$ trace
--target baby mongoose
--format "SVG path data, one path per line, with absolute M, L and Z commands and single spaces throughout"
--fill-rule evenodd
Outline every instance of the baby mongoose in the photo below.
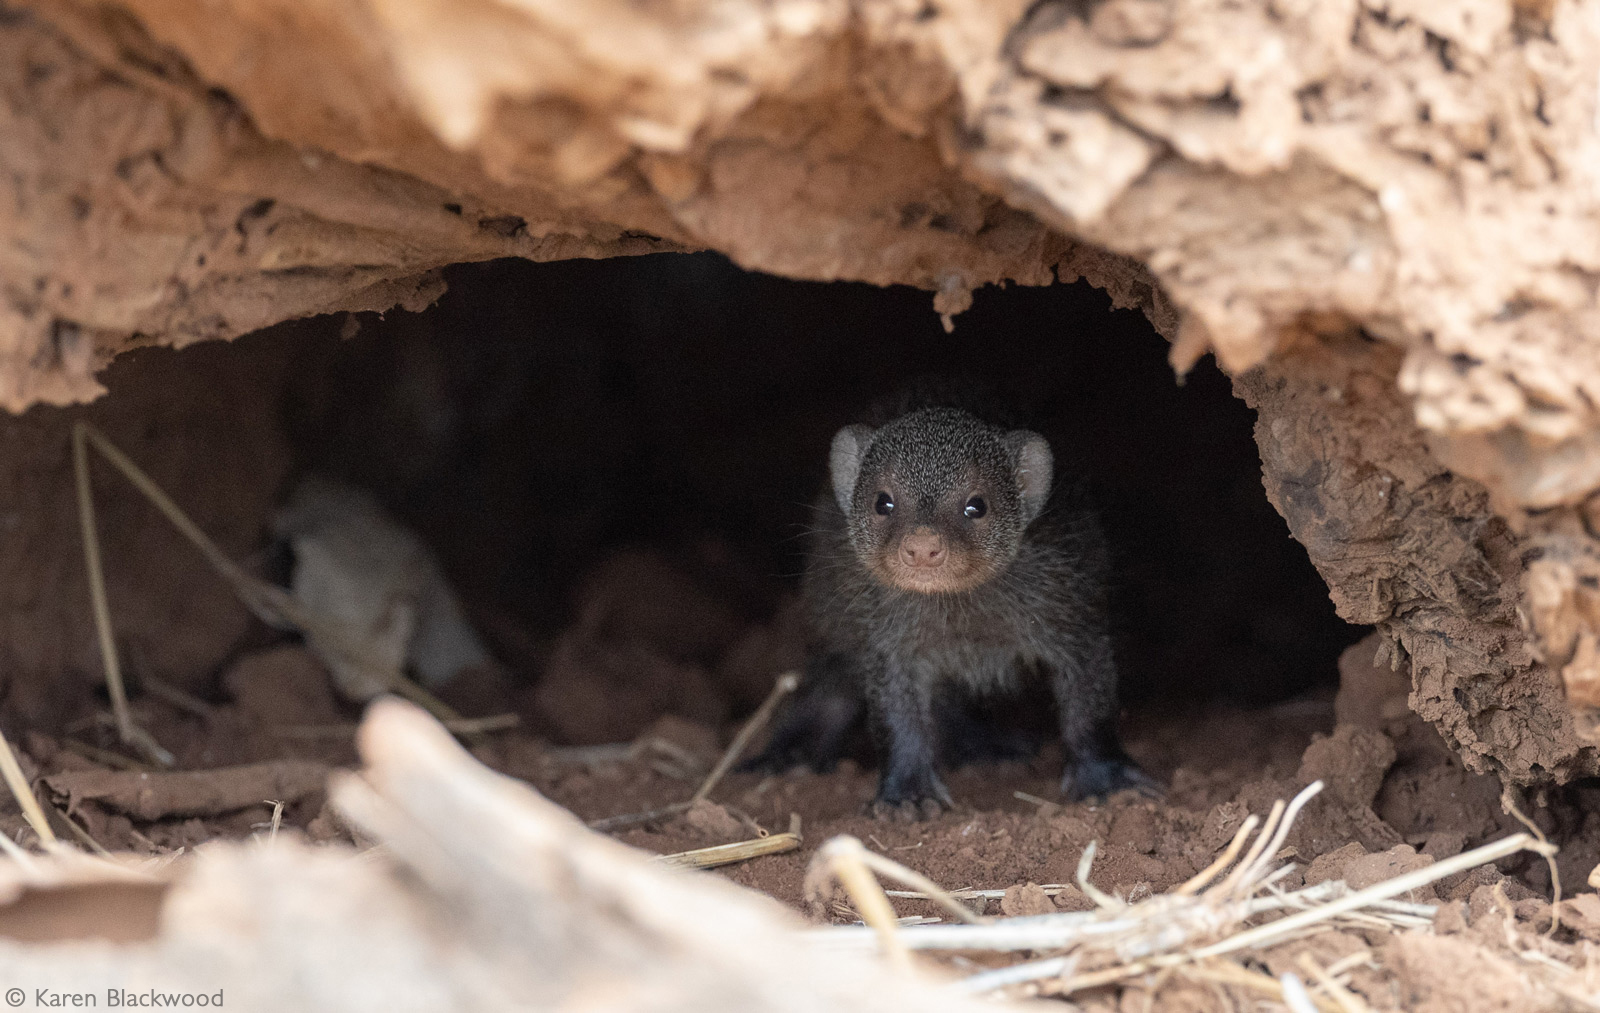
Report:
M 1064 489 L 1052 498 L 1053 456 L 1047 440 L 1032 431 L 995 426 L 964 409 L 934 406 L 911 409 L 880 426 L 848 425 L 836 433 L 830 454 L 831 494 L 819 501 L 820 522 L 807 556 L 801 590 L 812 628 L 805 684 L 754 767 L 780 769 L 798 761 L 824 768 L 836 759 L 864 707 L 882 764 L 874 811 L 879 815 L 932 816 L 953 803 L 935 765 L 946 756 L 974 752 L 957 741 L 971 730 L 960 703 L 1017 694 L 1032 680 L 1044 680 L 1052 691 L 1067 761 L 1060 789 L 1071 798 L 1104 795 L 1123 788 L 1155 787 L 1122 750 L 1116 731 L 1116 673 L 1105 612 L 1108 551 L 1092 516 L 1073 505 Z

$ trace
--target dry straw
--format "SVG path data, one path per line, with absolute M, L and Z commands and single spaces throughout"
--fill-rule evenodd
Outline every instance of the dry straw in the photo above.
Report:
M 1517 834 L 1356 892 L 1336 881 L 1287 892 L 1278 885 L 1294 869 L 1275 862 L 1300 811 L 1324 786 L 1316 781 L 1287 803 L 1277 802 L 1263 823 L 1249 816 L 1215 863 L 1173 891 L 1134 903 L 1107 894 L 1089 882 L 1096 846 L 1091 842 L 1078 865 L 1077 887 L 1097 905 L 1095 910 L 984 921 L 968 915 L 967 923 L 900 926 L 873 872 L 907 883 L 907 869 L 867 850 L 854 838 L 837 838 L 820 849 L 808 877 L 808 889 L 817 893 L 828 879 L 844 886 L 866 926 L 819 929 L 818 942 L 845 947 L 876 946 L 898 964 L 914 951 L 1030 953 L 1049 956 L 968 976 L 961 987 L 974 993 L 1026 985 L 1039 994 L 1065 995 L 1124 982 L 1148 974 L 1181 976 L 1260 992 L 1302 1013 L 1366 1013 L 1361 1001 L 1320 968 L 1306 967 L 1313 988 L 1291 973 L 1274 978 L 1227 959 L 1342 925 L 1399 930 L 1430 926 L 1435 907 L 1401 900 L 1404 895 L 1449 876 L 1524 850 L 1550 856 L 1555 847 L 1528 834 Z M 922 881 L 909 896 L 925 897 L 966 912 L 954 897 Z
M 613 832 L 643 824 L 671 818 L 687 811 L 697 802 L 705 800 L 740 757 L 754 736 L 770 719 L 778 704 L 799 686 L 798 673 L 786 672 L 779 676 L 768 696 L 741 728 L 711 771 L 688 800 L 644 812 L 629 813 L 591 821 L 586 825 L 591 829 L 602 832 Z M 602 755 L 614 758 L 630 758 L 636 754 L 637 743 L 626 747 L 611 746 L 599 747 L 609 751 Z

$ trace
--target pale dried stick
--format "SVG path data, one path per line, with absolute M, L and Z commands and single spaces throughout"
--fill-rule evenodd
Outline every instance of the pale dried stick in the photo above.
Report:
M 1075 992 L 1111 984 L 1129 977 L 1134 977 L 1153 969 L 1153 965 L 1145 961 L 1138 961 L 1132 963 L 1105 968 L 1100 970 L 1070 977 L 1061 982 L 1055 991 L 1064 996 Z
M 875 872 L 919 891 L 942 908 L 963 922 L 976 925 L 988 924 L 992 920 L 976 914 L 957 901 L 952 895 L 926 876 L 883 855 L 863 848 L 862 860 Z
M 1278 979 L 1280 990 L 1286 1006 L 1294 1013 L 1318 1013 L 1318 1007 L 1300 979 L 1291 972 L 1285 971 Z
M 33 857 L 24 850 L 7 835 L 0 833 L 0 851 L 4 852 L 6 856 L 16 862 L 31 873 L 36 867 L 33 861 Z
M 1560 927 L 1560 908 L 1562 893 L 1559 869 L 1552 853 L 1546 853 L 1545 857 L 1552 882 L 1551 925 L 1546 934 L 1552 937 Z M 1527 816 L 1522 812 L 1516 803 L 1510 785 L 1505 785 L 1502 790 L 1501 801 L 1503 809 L 1524 825 L 1541 844 L 1549 844 L 1548 839 L 1541 829 Z
M 1260 822 L 1259 817 L 1251 813 L 1243 822 L 1226 850 L 1207 867 L 1173 891 L 1176 895 L 1188 896 L 1197 892 L 1228 868 L 1242 849 L 1251 832 Z
M 1008 986 L 1031 983 L 1046 978 L 1058 978 L 1070 976 L 1080 959 L 1077 954 L 1016 964 L 974 974 L 959 981 L 956 986 L 962 991 L 980 994 Z
M 24 817 L 43 843 L 47 846 L 57 844 L 57 839 L 37 798 L 28 784 L 7 738 L 0 732 L 0 773 L 22 810 Z
M 1364 963 L 1375 969 L 1377 965 L 1373 962 L 1373 951 L 1369 949 L 1361 949 L 1336 961 L 1326 969 L 1330 977 L 1337 978 Z
M 112 858 L 111 853 L 90 835 L 86 829 L 80 826 L 68 815 L 57 808 L 56 813 L 77 839 L 91 851 L 105 858 Z
M 1194 965 L 1182 968 L 1182 973 L 1193 978 L 1250 989 L 1281 999 L 1296 1013 L 1303 1013 L 1306 1007 L 1321 1013 L 1341 1013 L 1336 1007 L 1318 1002 L 1306 993 L 1303 984 L 1291 975 L 1286 976 L 1294 983 L 1286 989 L 1284 980 L 1264 973 L 1254 971 L 1235 963 L 1223 961 L 1210 964 Z M 1299 985 L 1299 992 L 1296 999 L 1289 999 L 1289 990 Z M 1298 998 L 1303 998 L 1306 1002 L 1297 1009 L 1294 1004 Z
M 73 459 L 81 530 L 93 618 L 107 686 L 115 718 L 118 735 L 122 742 L 138 747 L 162 766 L 172 766 L 176 759 L 132 720 L 119 658 L 116 649 L 104 577 L 93 499 L 86 442 L 91 430 L 80 420 L 74 427 L 72 438 Z
M 659 856 L 654 860 L 662 864 L 683 868 L 706 869 L 732 864 L 767 855 L 783 853 L 800 849 L 802 841 L 797 834 L 784 832 L 743 841 Z
M 1081 855 L 1076 874 L 1077 883 L 1081 891 L 1101 909 L 1116 911 L 1127 907 L 1124 902 L 1105 893 L 1090 883 L 1088 877 L 1097 849 L 1097 842 L 1092 840 Z
M 1371 1013 L 1370 1009 L 1362 999 L 1339 982 L 1330 971 L 1321 967 L 1308 951 L 1303 951 L 1299 954 L 1297 962 L 1329 995 L 1344 1013 Z
M 1215 889 L 1221 892 L 1228 893 L 1237 890 L 1245 881 L 1248 872 L 1263 853 L 1269 840 L 1274 834 L 1286 809 L 1286 804 L 1282 799 L 1275 801 L 1254 842 L 1238 865 Z
M 280 829 L 284 807 L 284 802 L 277 800 L 266 800 L 272 802 L 273 808 L 270 820 L 270 825 L 268 837 L 268 843 L 274 842 L 277 835 Z
M 1321 906 L 1243 931 L 1193 953 L 1193 958 L 1197 960 L 1263 944 L 1267 940 L 1369 905 L 1374 901 L 1388 899 L 1432 883 L 1449 875 L 1479 866 L 1522 850 L 1544 853 L 1551 845 L 1540 845 L 1530 834 L 1517 834 L 1350 894 Z
M 840 836 L 832 839 L 819 848 L 807 877 L 807 892 L 811 893 L 818 887 L 815 878 L 820 871 L 830 875 L 844 887 L 865 923 L 876 931 L 883 953 L 891 965 L 901 969 L 910 969 L 910 952 L 899 937 L 897 919 L 891 904 L 862 857 L 869 852 L 859 840 L 851 836 Z
M 950 897 L 958 901 L 967 900 L 975 900 L 1002 899 L 1007 891 L 1003 889 L 962 889 L 945 891 Z M 886 890 L 886 895 L 894 899 L 933 900 L 933 895 L 925 891 L 913 890 Z M 1067 890 L 1076 890 L 1076 886 L 1053 884 L 1040 884 L 1039 886 L 1046 896 L 1055 897 Z
M 1268 864 L 1282 847 L 1301 809 L 1324 788 L 1324 781 L 1316 780 L 1307 786 L 1291 800 L 1269 842 L 1253 863 L 1249 862 L 1245 863 L 1246 869 L 1243 882 L 1252 883 L 1259 879 Z M 1263 829 L 1263 837 L 1268 833 Z
M 601 832 L 609 832 L 672 817 L 687 811 L 691 807 L 689 802 L 680 802 L 652 810 L 625 814 L 589 821 L 586 825 L 589 829 Z
M 122 755 L 113 751 L 100 748 L 73 738 L 65 737 L 60 740 L 62 747 L 94 762 L 120 770 L 139 772 L 151 772 L 154 768 L 150 765 Z
M 782 699 L 799 686 L 799 674 L 792 672 L 786 672 L 779 676 L 768 696 L 741 728 L 716 765 L 690 799 L 691 804 L 705 799 L 739 758 L 751 739 L 761 727 L 765 725 Z

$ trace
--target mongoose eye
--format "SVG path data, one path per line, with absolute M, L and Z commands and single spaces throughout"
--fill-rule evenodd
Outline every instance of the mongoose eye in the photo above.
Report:
M 978 519 L 983 517 L 987 512 L 987 507 L 984 499 L 980 496 L 975 496 L 968 500 L 963 512 L 968 519 Z
M 892 498 L 888 492 L 880 492 L 877 496 L 874 509 L 877 514 L 887 516 L 893 511 L 895 505 Z

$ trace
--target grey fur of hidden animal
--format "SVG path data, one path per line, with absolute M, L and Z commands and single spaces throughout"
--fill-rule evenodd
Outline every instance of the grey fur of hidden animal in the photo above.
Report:
M 806 683 L 753 767 L 777 770 L 799 762 L 824 769 L 838 758 L 856 721 L 867 717 L 883 767 L 875 809 L 882 815 L 929 816 L 953 802 L 937 770 L 939 762 L 1025 753 L 1030 743 L 1012 729 L 982 728 L 963 713 L 970 699 L 1014 695 L 1036 679 L 1050 687 L 1067 761 L 1061 790 L 1073 798 L 1155 786 L 1124 753 L 1115 731 L 1117 678 L 1106 614 L 1108 551 L 1093 515 L 1076 502 L 1073 484 L 1055 481 L 1052 449 L 1039 433 L 990 424 L 968 410 L 935 403 L 913 408 L 877 426 L 855 424 L 838 431 L 830 455 L 831 490 L 820 498 L 802 586 L 811 624 Z
M 296 486 L 274 521 L 274 534 L 292 550 L 294 560 L 289 587 L 297 600 L 340 626 L 352 641 L 363 645 L 365 665 L 356 665 L 340 653 L 320 651 L 314 639 L 308 643 L 329 667 L 338 690 L 350 700 L 365 701 L 391 687 L 368 669 L 395 673 L 411 671 L 424 686 L 438 687 L 466 668 L 488 664 L 489 656 L 435 558 L 418 536 L 385 511 L 369 492 L 322 476 L 307 475 Z

